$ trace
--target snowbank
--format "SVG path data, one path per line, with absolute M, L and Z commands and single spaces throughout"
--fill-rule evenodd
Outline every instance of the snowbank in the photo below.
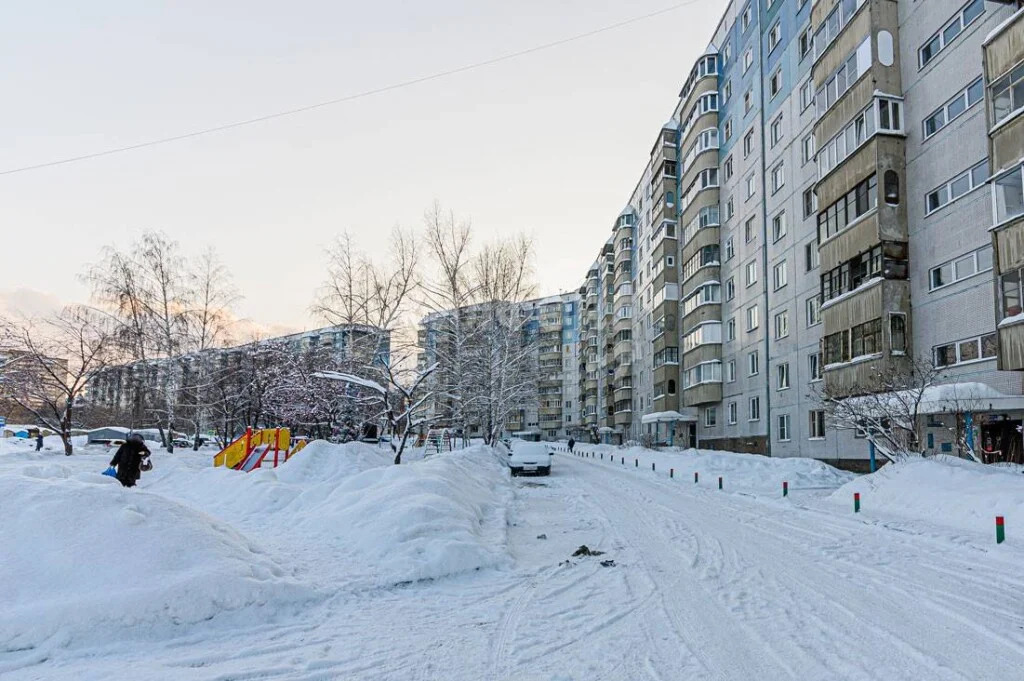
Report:
M 513 492 L 506 470 L 488 449 L 480 446 L 395 466 L 390 449 L 359 443 L 336 445 L 316 440 L 278 469 L 262 469 L 249 474 L 210 468 L 196 470 L 170 464 L 161 478 L 151 480 L 149 489 L 174 498 L 234 524 L 246 531 L 274 538 L 274 543 L 315 567 L 317 579 L 353 588 L 441 577 L 500 564 L 508 557 L 504 547 L 505 512 Z
M 282 568 L 242 535 L 223 524 L 163 497 L 121 488 L 115 479 L 61 465 L 43 463 L 24 467 L 22 475 L 11 474 L 0 476 L 0 544 L 3 548 L 0 577 L 0 652 L 30 648 L 44 644 L 65 645 L 156 638 L 183 632 L 184 626 L 257 608 L 260 617 L 268 617 L 286 605 L 310 600 L 314 592 L 289 579 Z
M 1024 478 L 1020 467 L 984 465 L 949 456 L 924 457 L 884 466 L 876 473 L 857 478 L 834 492 L 828 500 L 848 508 L 855 492 L 861 493 L 863 511 L 868 515 L 883 513 L 888 516 L 915 518 L 963 530 L 993 534 L 995 516 L 1004 515 L 1008 527 L 1024 527 Z
M 473 448 L 405 465 L 374 468 L 346 479 L 316 506 L 305 510 L 296 520 L 296 530 L 314 541 L 333 542 L 351 553 L 355 569 L 377 584 L 437 578 L 500 565 L 508 560 L 506 536 L 506 513 L 513 494 L 507 471 L 485 447 Z
M 773 457 L 713 450 L 687 449 L 669 449 L 654 450 L 638 447 L 621 448 L 609 445 L 577 445 L 577 451 L 593 451 L 607 459 L 613 456 L 616 464 L 622 466 L 621 460 L 625 458 L 625 465 L 649 474 L 653 462 L 658 473 L 667 474 L 670 468 L 675 468 L 675 476 L 692 479 L 694 472 L 699 472 L 701 485 L 717 486 L 717 478 L 722 475 L 726 490 L 778 496 L 783 481 L 789 482 L 789 490 L 836 488 L 855 478 L 854 474 L 842 471 L 815 459 L 795 457 Z

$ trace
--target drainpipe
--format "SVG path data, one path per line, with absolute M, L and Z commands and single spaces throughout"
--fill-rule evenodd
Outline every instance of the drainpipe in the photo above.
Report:
M 764 81 L 766 56 L 763 48 L 762 15 L 761 1 L 758 0 L 757 7 L 758 13 L 757 17 L 758 71 L 760 102 L 758 115 L 760 131 L 760 147 L 759 154 L 761 177 L 762 240 L 761 255 L 763 277 L 765 322 L 764 329 L 764 358 L 766 398 L 762 414 L 765 416 L 766 432 L 766 455 L 772 456 L 771 391 L 770 352 L 771 327 L 770 329 L 768 262 L 768 228 L 766 162 L 766 146 L 765 111 L 766 105 Z

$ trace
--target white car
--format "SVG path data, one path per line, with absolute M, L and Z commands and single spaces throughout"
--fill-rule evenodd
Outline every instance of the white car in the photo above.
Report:
M 526 473 L 532 473 L 540 475 L 550 475 L 553 458 L 553 451 L 546 443 L 530 442 L 518 440 L 513 440 L 507 456 L 507 463 L 513 477 Z

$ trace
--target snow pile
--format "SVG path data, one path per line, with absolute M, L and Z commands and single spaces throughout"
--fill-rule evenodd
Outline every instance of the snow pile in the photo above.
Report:
M 168 461 L 161 478 L 150 478 L 150 490 L 179 500 L 271 541 L 299 563 L 305 563 L 313 580 L 351 588 L 387 585 L 399 582 L 435 578 L 501 564 L 507 557 L 504 538 L 506 510 L 513 492 L 507 471 L 487 448 L 481 446 L 394 466 L 391 449 L 358 443 L 338 445 L 316 440 L 283 465 L 246 474 L 219 468 L 191 469 L 186 464 Z
M 67 645 L 165 637 L 212 618 L 261 618 L 313 597 L 312 591 L 289 579 L 284 570 L 247 539 L 224 524 L 160 496 L 122 488 L 111 478 L 58 464 L 39 463 L 0 477 L 0 544 L 3 548 L 0 576 L 0 650 L 27 649 L 45 644 Z
M 700 485 L 717 486 L 717 478 L 722 475 L 725 490 L 777 496 L 784 481 L 788 482 L 790 491 L 813 489 L 834 489 L 855 478 L 854 474 L 839 470 L 823 462 L 814 459 L 798 457 L 774 457 L 714 450 L 670 448 L 655 450 L 638 447 L 621 448 L 609 445 L 581 445 L 578 450 L 593 451 L 604 455 L 605 460 L 613 456 L 616 465 L 622 466 L 621 459 L 625 459 L 625 466 L 650 474 L 653 462 L 658 473 L 667 474 L 670 468 L 675 469 L 675 476 L 691 479 L 694 472 L 700 473 Z
M 374 468 L 346 479 L 313 506 L 305 509 L 295 517 L 295 530 L 308 540 L 335 544 L 351 558 L 353 575 L 379 585 L 442 577 L 503 564 L 507 560 L 506 515 L 513 493 L 507 472 L 486 447 L 477 447 L 404 465 Z
M 949 456 L 938 456 L 926 458 L 915 458 L 883 467 L 874 474 L 860 477 L 845 485 L 832 494 L 828 500 L 848 508 L 855 492 L 861 493 L 863 511 L 868 515 L 878 514 L 917 519 L 973 532 L 994 533 L 994 516 L 1004 516 L 1008 527 L 1024 527 L 1024 478 L 1020 467 L 984 465 Z

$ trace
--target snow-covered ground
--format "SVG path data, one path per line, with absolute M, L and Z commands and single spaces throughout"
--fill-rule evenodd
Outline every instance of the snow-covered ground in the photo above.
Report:
M 583 446 L 593 457 L 558 455 L 550 478 L 510 478 L 499 459 L 483 446 L 391 467 L 389 451 L 365 445 L 314 443 L 284 467 L 247 474 L 209 468 L 210 451 L 154 455 L 155 468 L 131 491 L 100 475 L 112 452 L 87 447 L 71 458 L 0 440 L 0 675 L 5 679 L 282 679 L 409 680 L 872 679 L 1017 679 L 1024 664 L 1024 544 L 1014 531 L 1024 527 L 1024 477 L 1017 471 L 942 460 L 916 461 L 859 478 L 808 460 Z M 992 517 L 1006 515 L 1009 541 L 996 547 Z M 572 557 L 583 543 L 604 555 Z M 852 492 L 862 492 L 863 512 L 853 514 Z

